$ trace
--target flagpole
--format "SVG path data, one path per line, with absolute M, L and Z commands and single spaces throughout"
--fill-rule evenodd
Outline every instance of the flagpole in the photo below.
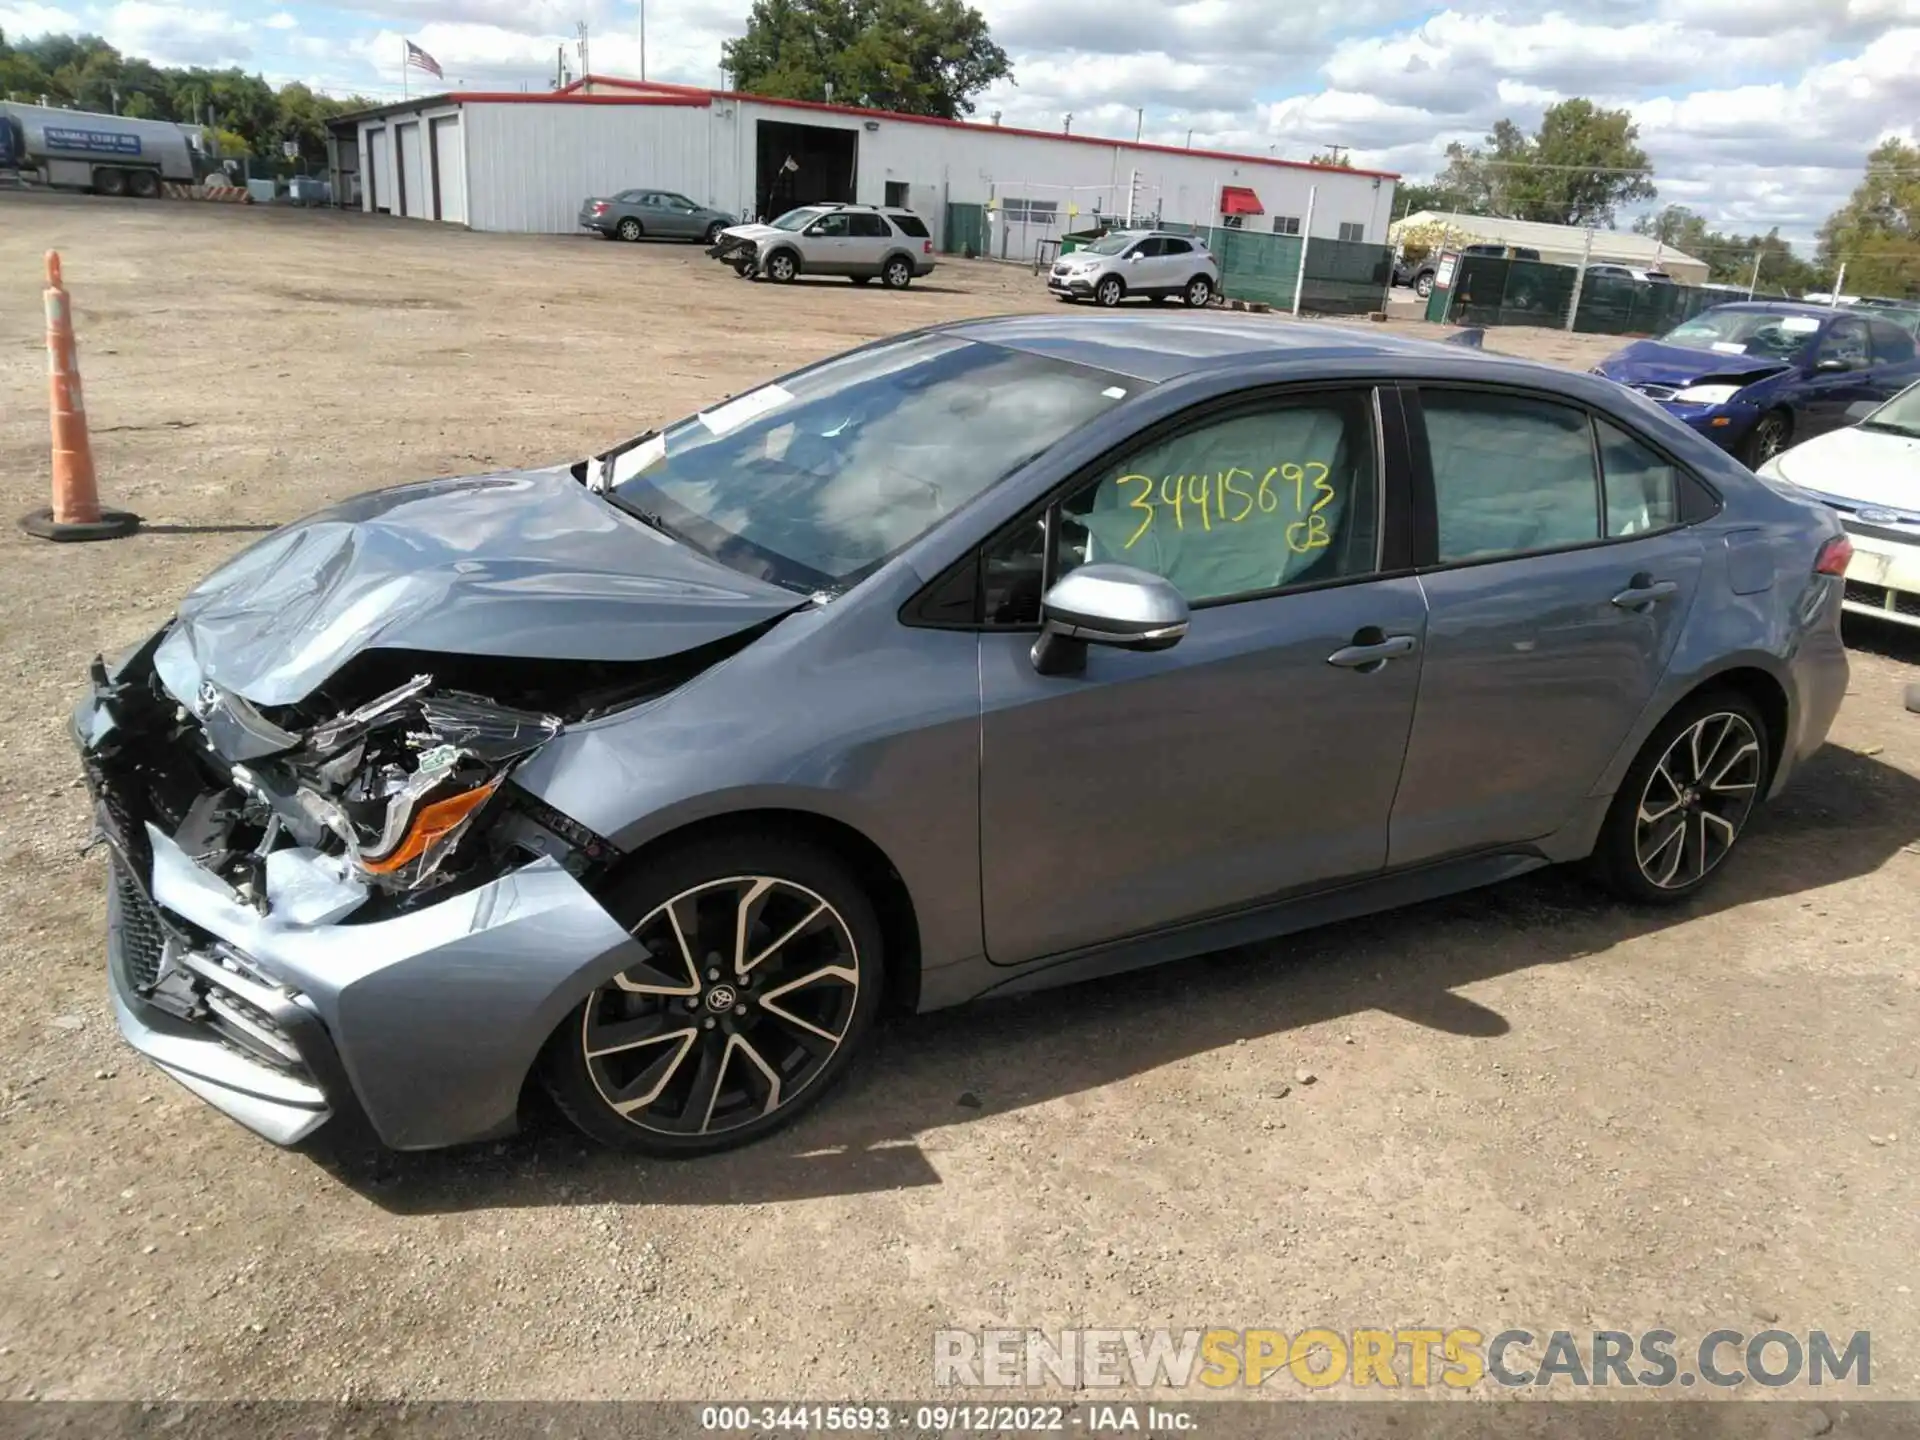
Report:
M 402 68 L 403 90 L 403 100 L 410 99 L 410 88 L 407 61 L 408 57 L 407 42 L 403 36 L 403 63 Z

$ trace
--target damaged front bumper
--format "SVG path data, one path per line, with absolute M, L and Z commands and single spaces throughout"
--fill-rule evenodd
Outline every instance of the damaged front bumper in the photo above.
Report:
M 750 268 L 758 262 L 758 245 L 754 240 L 738 237 L 730 237 L 724 234 L 704 252 L 710 257 L 732 265 L 737 269 Z
M 514 1129 L 521 1089 L 547 1037 L 582 995 L 637 960 L 635 944 L 558 857 L 541 855 L 480 884 L 384 918 L 357 919 L 357 897 L 339 857 L 297 847 L 275 851 L 264 871 L 264 896 L 245 896 L 190 855 L 152 818 L 121 764 L 116 764 L 118 678 L 97 664 L 91 692 L 73 718 L 102 836 L 112 852 L 108 913 L 109 978 L 119 1025 L 125 1040 L 196 1094 L 275 1143 L 298 1143 L 342 1108 L 359 1108 L 383 1142 L 397 1149 L 431 1148 L 492 1137 Z

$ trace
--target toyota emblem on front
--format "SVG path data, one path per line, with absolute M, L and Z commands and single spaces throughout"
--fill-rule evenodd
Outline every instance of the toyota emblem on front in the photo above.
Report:
M 716 1013 L 732 1010 L 736 1003 L 736 993 L 732 986 L 718 985 L 708 991 L 705 1001 L 708 1008 Z

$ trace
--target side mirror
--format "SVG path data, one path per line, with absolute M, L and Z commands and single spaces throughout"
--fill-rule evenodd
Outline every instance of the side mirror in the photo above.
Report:
M 1137 263 L 1141 260 L 1142 256 L 1140 252 L 1136 251 L 1129 254 L 1128 259 L 1129 263 Z
M 1164 650 L 1176 644 L 1187 632 L 1191 613 L 1185 599 L 1168 580 L 1130 566 L 1097 562 L 1074 570 L 1048 590 L 1041 602 L 1041 634 L 1030 652 L 1035 669 L 1043 675 L 1079 674 L 1085 669 L 1086 647 L 1091 643 L 1144 652 Z

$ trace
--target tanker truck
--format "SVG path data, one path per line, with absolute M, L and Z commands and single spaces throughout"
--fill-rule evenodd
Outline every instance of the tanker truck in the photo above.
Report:
M 199 126 L 0 101 L 0 179 L 13 179 L 31 185 L 90 191 L 108 196 L 158 197 L 164 180 L 193 184 L 207 168 Z

